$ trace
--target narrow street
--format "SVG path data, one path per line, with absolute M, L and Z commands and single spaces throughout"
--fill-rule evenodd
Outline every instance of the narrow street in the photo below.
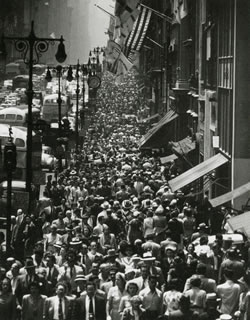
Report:
M 0 272 L 0 320 L 250 320 L 250 249 L 250 205 L 249 100 L 249 38 L 250 2 L 246 0 L 161 0 L 95 0 L 50 0 L 46 1 L 2 0 L 0 4 Z

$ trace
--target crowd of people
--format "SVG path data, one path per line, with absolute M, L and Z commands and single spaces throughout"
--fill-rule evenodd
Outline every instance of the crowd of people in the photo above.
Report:
M 146 110 L 139 93 L 135 75 L 131 72 L 122 84 L 116 86 L 111 74 L 104 74 L 101 87 L 98 93 L 98 109 L 92 117 L 92 127 L 87 131 L 80 153 L 74 153 L 67 169 L 56 175 L 48 175 L 44 196 L 39 202 L 36 210 L 29 216 L 20 209 L 12 220 L 12 256 L 4 256 L 4 235 L 0 238 L 1 258 L 0 278 L 1 282 L 0 301 L 0 318 L 4 320 L 138 320 L 175 319 L 180 320 L 203 319 L 211 320 L 220 319 L 250 319 L 250 300 L 249 247 L 244 235 L 238 234 L 242 241 L 235 242 L 233 235 L 226 242 L 222 234 L 230 231 L 227 224 L 228 213 L 225 209 L 215 210 L 210 207 L 207 194 L 201 199 L 190 189 L 173 193 L 168 184 L 169 179 L 179 173 L 175 161 L 163 165 L 157 155 L 140 152 L 137 143 L 141 135 L 136 119 L 137 112 Z

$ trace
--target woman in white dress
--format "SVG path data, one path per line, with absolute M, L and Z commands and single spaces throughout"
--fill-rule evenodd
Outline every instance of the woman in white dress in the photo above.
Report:
M 122 273 L 118 272 L 116 275 L 115 280 L 116 285 L 115 286 L 110 288 L 107 297 L 107 305 L 106 309 L 107 315 L 107 320 L 120 320 L 121 316 L 118 311 L 121 299 L 123 297 L 128 294 L 125 288 L 126 283 L 125 279 L 125 275 Z

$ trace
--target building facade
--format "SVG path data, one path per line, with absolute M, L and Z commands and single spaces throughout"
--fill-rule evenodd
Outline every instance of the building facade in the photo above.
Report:
M 166 0 L 160 2 L 148 1 L 146 5 L 172 19 L 172 24 L 155 13 L 150 26 L 148 36 L 162 46 L 152 45 L 147 37 L 141 56 L 141 67 L 147 75 L 151 76 L 152 83 L 147 90 L 150 99 L 154 100 L 154 109 L 152 113 L 159 113 L 162 117 L 170 110 L 174 110 L 178 115 L 170 133 L 166 131 L 165 150 L 169 149 L 168 141 L 179 141 L 189 135 L 196 143 L 196 153 L 191 162 L 186 158 L 191 166 L 195 166 L 220 153 L 227 158 L 226 162 L 192 183 L 199 190 L 208 191 L 210 199 L 228 192 L 250 181 L 250 151 L 248 145 L 250 132 L 249 127 L 250 77 L 248 57 L 250 53 L 249 35 L 248 28 L 250 21 L 250 3 L 246 0 L 241 1 L 237 0 Z M 232 202 L 235 207 L 239 209 L 249 197 L 249 193 L 245 193 Z

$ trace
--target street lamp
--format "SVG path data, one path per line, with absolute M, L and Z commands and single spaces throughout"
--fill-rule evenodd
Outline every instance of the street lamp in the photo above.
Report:
M 76 92 L 76 120 L 75 124 L 76 140 L 76 153 L 78 153 L 79 141 L 79 95 L 80 91 L 79 86 L 79 74 L 80 68 L 79 59 L 76 66 L 76 79 L 77 83 Z
M 95 70 L 99 73 L 102 72 L 102 69 L 99 57 L 100 57 L 100 54 L 103 54 L 104 56 L 105 50 L 104 52 L 105 48 L 106 47 L 99 47 L 99 46 L 95 48 L 94 47 L 93 51 L 96 57 L 96 69 L 98 70 Z
M 7 256 L 10 256 L 11 252 L 11 226 L 12 204 L 12 173 L 16 168 L 17 155 L 16 150 L 16 146 L 13 142 L 12 134 L 12 130 L 10 126 L 9 131 L 9 138 L 4 148 L 4 169 L 6 170 L 7 174 L 7 217 L 6 238 L 6 250 Z
M 85 77 L 88 73 L 92 74 L 91 71 L 91 65 L 88 69 L 87 65 L 80 65 L 79 60 L 78 58 L 77 64 L 72 66 L 77 69 L 76 70 L 75 74 L 76 82 L 76 111 L 75 124 L 75 128 L 76 150 L 77 154 L 79 150 L 79 140 L 80 142 L 79 133 L 79 104 L 80 84 L 80 71 L 82 71 L 83 79 L 83 87 L 82 91 L 83 99 L 83 108 L 80 113 L 82 120 L 84 117 L 84 111 L 85 103 L 84 99 L 85 91 Z M 73 79 L 73 74 L 72 67 L 71 65 L 69 68 L 67 79 L 68 81 L 72 81 Z M 82 128 L 82 124 L 81 122 L 81 126 Z
M 58 161 L 59 167 L 58 169 L 60 173 L 62 170 L 62 145 L 61 147 L 62 142 L 61 137 L 62 139 L 62 104 L 61 85 L 61 80 L 64 69 L 61 65 L 57 65 L 55 69 L 53 67 L 52 69 L 56 70 L 58 79 L 58 96 L 57 100 L 58 108 L 58 134 L 59 138 L 57 140 L 59 144 L 58 148 Z M 45 79 L 47 82 L 51 82 L 52 78 L 50 70 L 50 69 L 48 66 L 46 74 Z M 67 79 L 67 80 L 71 81 L 73 79 L 72 76 L 72 69 L 69 68 Z
M 88 75 L 88 66 L 87 64 L 83 64 L 82 67 L 83 81 L 82 86 L 83 84 L 82 91 L 82 101 L 83 99 L 82 109 L 80 111 L 81 124 L 81 128 L 82 130 L 85 124 L 85 81 Z
M 6 52 L 4 40 L 10 40 L 14 41 L 15 49 L 23 54 L 23 58 L 24 62 L 28 65 L 29 69 L 29 77 L 28 88 L 26 92 L 28 100 L 27 130 L 27 143 L 26 166 L 26 190 L 29 194 L 31 199 L 32 183 L 32 111 L 33 87 L 33 65 L 38 63 L 40 58 L 43 53 L 47 52 L 50 44 L 54 45 L 55 42 L 59 42 L 58 48 L 57 52 L 55 56 L 57 61 L 61 63 L 65 61 L 67 56 L 65 52 L 64 41 L 63 37 L 57 39 L 45 38 L 40 38 L 35 35 L 34 30 L 34 20 L 31 23 L 31 30 L 28 36 L 24 37 L 8 37 L 2 36 L 2 40 L 0 44 L 0 53 L 2 56 L 6 56 Z M 28 211 L 30 214 L 30 200 L 29 203 Z

